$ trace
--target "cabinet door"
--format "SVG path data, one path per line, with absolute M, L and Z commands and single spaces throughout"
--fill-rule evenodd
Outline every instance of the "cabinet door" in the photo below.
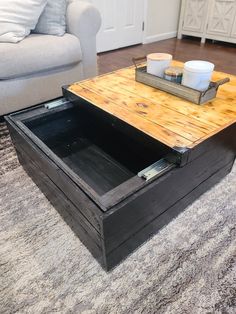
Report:
M 206 0 L 187 0 L 185 9 L 183 25 L 183 29 L 187 31 L 199 32 L 203 32 L 207 13 L 208 1 Z
M 207 31 L 208 34 L 212 34 L 224 36 L 230 36 L 232 28 L 234 18 L 235 14 L 236 2 L 235 0 L 212 0 L 212 4 L 210 12 L 209 21 Z

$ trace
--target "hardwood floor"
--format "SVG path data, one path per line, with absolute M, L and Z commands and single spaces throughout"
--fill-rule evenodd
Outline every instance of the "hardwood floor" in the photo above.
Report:
M 99 54 L 98 59 L 99 74 L 106 73 L 127 66 L 132 65 L 132 57 L 137 57 L 146 55 L 153 52 L 164 52 L 172 54 L 174 59 L 185 62 L 189 60 L 200 59 L 214 62 L 216 70 L 236 75 L 236 45 L 210 41 L 203 45 L 198 39 L 188 38 L 180 40 L 174 38 L 144 45 L 138 45 L 113 51 Z

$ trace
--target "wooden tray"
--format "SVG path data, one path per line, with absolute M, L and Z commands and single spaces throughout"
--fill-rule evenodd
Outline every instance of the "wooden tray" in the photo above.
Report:
M 210 82 L 209 88 L 205 91 L 200 91 L 180 84 L 172 82 L 157 76 L 147 73 L 147 66 L 141 66 L 136 63 L 143 60 L 147 57 L 140 57 L 138 58 L 133 58 L 133 62 L 136 68 L 135 73 L 135 80 L 142 83 L 169 93 L 187 100 L 199 105 L 203 104 L 215 98 L 218 90 L 219 86 L 224 84 L 230 81 L 230 78 L 225 78 L 216 82 Z

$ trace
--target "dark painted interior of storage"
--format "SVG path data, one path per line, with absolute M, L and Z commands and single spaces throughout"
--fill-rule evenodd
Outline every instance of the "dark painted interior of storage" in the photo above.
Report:
M 136 175 L 141 170 L 147 167 L 161 158 L 169 152 L 169 148 L 162 144 L 157 142 L 153 143 L 149 137 L 135 138 L 123 133 L 113 125 L 111 121 L 99 119 L 98 117 L 90 112 L 74 106 L 61 111 L 25 121 L 24 124 L 58 156 L 98 194 L 102 195 Z M 150 145 L 144 145 L 148 141 Z

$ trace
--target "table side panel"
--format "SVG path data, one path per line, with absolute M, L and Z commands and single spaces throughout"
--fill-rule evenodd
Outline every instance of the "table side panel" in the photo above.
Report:
M 100 235 L 92 229 L 89 223 L 75 206 L 57 186 L 45 173 L 41 171 L 37 164 L 31 159 L 28 156 L 23 150 L 17 150 L 17 154 L 20 162 L 23 167 L 28 174 L 33 180 L 57 211 L 64 220 L 96 259 L 104 266 L 104 261 L 103 240 Z
M 212 151 L 217 147 L 221 147 L 222 149 L 222 154 L 225 149 L 226 154 L 229 152 L 234 152 L 235 156 L 236 154 L 236 123 L 234 123 L 229 126 L 221 131 L 195 146 L 191 149 L 189 151 L 187 163 L 191 162 L 200 156 L 210 151 Z
M 175 169 L 159 179 L 156 180 L 148 186 L 139 191 L 107 212 L 105 216 L 103 229 L 106 249 L 108 253 L 117 246 L 128 238 L 139 229 L 159 215 L 194 189 L 208 178 L 235 159 L 236 151 L 234 136 L 224 142 L 224 141 L 230 133 L 225 130 L 223 135 L 217 134 L 214 140 L 214 145 L 209 146 L 207 151 L 199 145 L 199 156 L 196 151 L 195 159 L 189 161 L 184 167 Z
M 81 213 L 91 225 L 92 231 L 97 234 L 102 234 L 102 212 L 93 201 L 89 199 L 89 198 L 63 171 L 40 150 L 37 147 L 8 117 L 7 119 L 8 125 L 12 139 L 17 150 L 24 150 L 40 169 L 43 169 L 44 172 L 64 194 L 66 194 L 72 203 L 79 209 Z
M 189 205 L 196 199 L 202 195 L 206 191 L 216 184 L 225 176 L 230 172 L 233 165 L 232 161 L 223 168 L 212 175 L 208 179 L 198 186 L 188 194 L 181 199 L 171 207 L 163 213 L 144 226 L 135 233 L 132 236 L 122 243 L 112 251 L 106 255 L 106 269 L 110 270 L 113 268 L 136 249 L 143 244 L 154 235 L 162 228 L 172 221 L 176 217 Z

